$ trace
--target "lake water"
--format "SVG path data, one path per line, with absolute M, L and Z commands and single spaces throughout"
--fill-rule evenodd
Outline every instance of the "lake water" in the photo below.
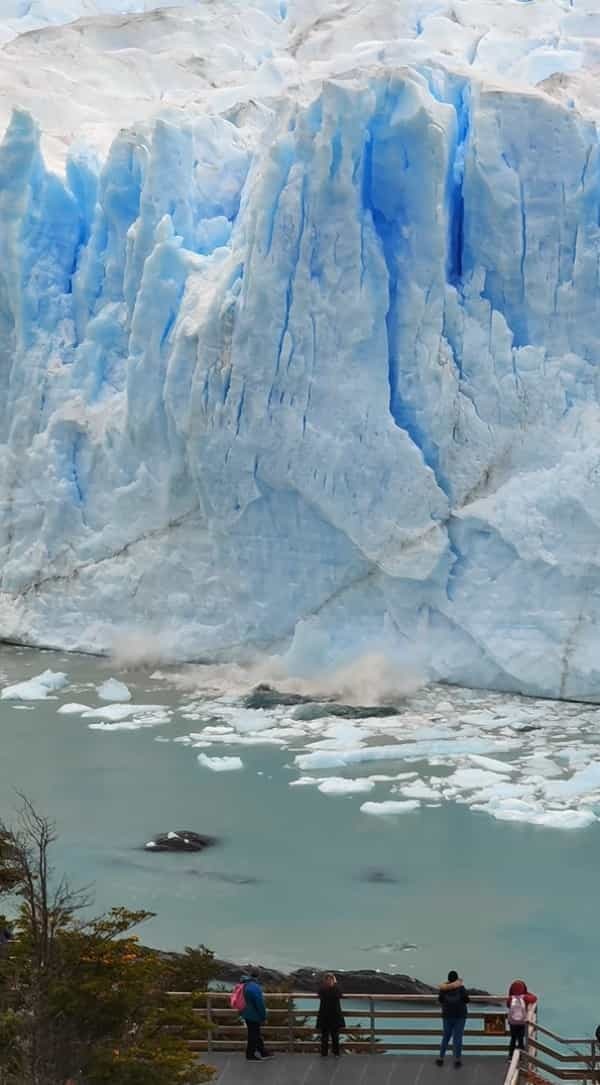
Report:
M 291 707 L 262 713 L 241 708 L 239 691 L 197 689 L 193 674 L 127 670 L 100 660 L 4 647 L 0 651 L 0 686 L 5 687 L 48 669 L 68 673 L 68 685 L 43 701 L 0 700 L 0 813 L 8 819 L 17 804 L 15 788 L 26 792 L 41 811 L 55 818 L 60 836 L 54 864 L 77 884 L 94 883 L 96 910 L 118 904 L 157 912 L 140 932 L 147 943 L 170 949 L 204 942 L 222 956 L 280 966 L 374 967 L 408 973 L 434 983 L 455 966 L 469 983 L 499 991 L 519 975 L 540 995 L 543 1021 L 566 1032 L 586 1034 L 598 1024 L 598 901 L 600 897 L 600 823 L 595 819 L 600 800 L 595 772 L 600 726 L 599 709 L 444 689 L 426 690 L 409 701 L 403 715 L 384 720 L 299 719 Z M 125 721 L 58 712 L 61 705 L 76 702 L 104 712 L 94 687 L 110 675 L 127 683 L 135 705 L 163 706 L 135 711 Z M 217 835 L 222 844 L 199 855 L 150 854 L 141 847 L 156 832 L 185 828 Z M 308 772 L 317 780 L 369 778 L 370 793 L 322 794 L 318 783 L 289 786 Z M 364 802 L 420 803 L 388 818 L 360 810 Z M 241 771 L 214 771 L 224 756 L 242 758 Z M 385 754 L 379 762 L 366 761 L 365 743 Z M 563 815 L 581 828 L 551 828 Z M 198 752 L 212 760 L 211 768 L 199 763 Z M 313 755 L 305 769 L 294 758 Z

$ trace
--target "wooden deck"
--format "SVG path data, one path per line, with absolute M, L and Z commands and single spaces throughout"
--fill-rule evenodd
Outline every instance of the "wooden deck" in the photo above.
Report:
M 507 1059 L 491 1056 L 470 1056 L 466 1052 L 462 1068 L 454 1069 L 452 1059 L 447 1055 L 444 1068 L 438 1068 L 435 1064 L 434 1056 L 410 1055 L 395 1056 L 347 1055 L 335 1059 L 330 1055 L 326 1060 L 318 1056 L 281 1054 L 263 1062 L 247 1062 L 242 1054 L 212 1053 L 201 1056 L 204 1063 L 218 1067 L 219 1072 L 217 1078 L 218 1085 L 252 1085 L 259 1081 L 268 1085 L 371 1085 L 476 1085 L 502 1085 L 507 1071 Z

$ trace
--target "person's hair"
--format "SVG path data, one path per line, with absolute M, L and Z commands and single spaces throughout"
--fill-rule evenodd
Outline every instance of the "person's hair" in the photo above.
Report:
M 455 970 L 451 970 L 448 974 L 448 982 L 455 982 L 458 978 L 458 974 Z
M 328 972 L 323 974 L 323 984 L 326 986 L 332 986 L 336 984 L 337 980 L 335 974 L 331 973 L 332 972 Z
M 259 976 L 259 970 L 255 967 L 249 969 L 249 975 L 253 978 L 258 978 Z

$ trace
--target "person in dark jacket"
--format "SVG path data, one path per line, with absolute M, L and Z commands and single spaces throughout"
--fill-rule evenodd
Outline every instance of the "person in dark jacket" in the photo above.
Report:
M 462 1052 L 462 1043 L 467 1014 L 468 994 L 456 971 L 452 970 L 448 974 L 448 979 L 446 983 L 440 985 L 439 1001 L 441 1006 L 443 1021 L 443 1032 L 439 1056 L 435 1063 L 442 1067 L 446 1051 L 451 1041 L 453 1046 L 454 1066 L 458 1069 L 462 1064 L 461 1060 Z
M 317 1018 L 317 1028 L 321 1033 L 321 1056 L 325 1058 L 328 1054 L 329 1037 L 331 1037 L 332 1052 L 335 1057 L 339 1057 L 340 1053 L 339 1038 L 340 1030 L 345 1029 L 345 1022 L 341 1008 L 341 1000 L 343 994 L 337 982 L 335 975 L 331 973 L 326 973 L 318 992 L 320 1003 Z
M 254 1061 L 272 1057 L 272 1053 L 268 1052 L 265 1048 L 261 1033 L 261 1026 L 266 1020 L 266 1009 L 262 989 L 258 981 L 258 971 L 253 969 L 247 974 L 243 975 L 241 980 L 244 984 L 244 992 L 245 1006 L 240 1015 L 245 1021 L 247 1029 L 247 1036 L 246 1059 Z

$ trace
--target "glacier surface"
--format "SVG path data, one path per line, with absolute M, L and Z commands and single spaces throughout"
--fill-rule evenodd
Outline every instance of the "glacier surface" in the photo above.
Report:
M 71 0 L 62 6 L 9 4 L 0 53 L 0 255 L 0 637 L 18 642 L 101 652 L 139 636 L 173 659 L 243 658 L 257 652 L 281 653 L 292 670 L 338 665 L 376 647 L 440 680 L 557 697 L 600 697 L 600 430 L 598 364 L 600 353 L 600 157 L 594 75 L 600 61 L 600 16 L 594 0 L 349 0 L 164 4 Z M 310 765 L 340 764 L 316 750 Z

